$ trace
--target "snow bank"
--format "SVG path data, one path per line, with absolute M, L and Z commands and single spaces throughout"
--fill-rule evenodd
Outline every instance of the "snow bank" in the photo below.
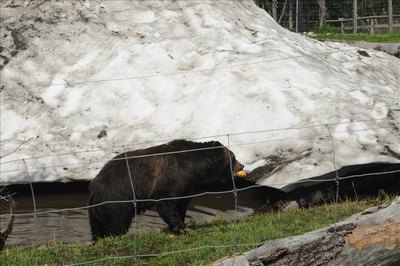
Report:
M 271 164 L 272 168 L 259 183 L 280 188 L 289 183 L 334 171 L 332 152 L 335 146 L 335 166 L 339 168 L 347 165 L 377 162 L 400 163 L 399 118 L 400 74 L 399 59 L 376 51 L 368 50 L 369 57 L 359 54 L 356 48 L 340 44 L 319 42 L 290 32 L 279 26 L 270 16 L 251 1 L 200 1 L 72 1 L 39 3 L 35 1 L 11 7 L 2 3 L 1 32 L 5 42 L 2 55 L 4 67 L 1 71 L 1 183 L 71 179 L 91 179 L 105 162 L 119 152 L 155 145 L 176 138 L 194 139 L 200 141 L 215 139 L 229 146 L 249 171 L 259 166 Z

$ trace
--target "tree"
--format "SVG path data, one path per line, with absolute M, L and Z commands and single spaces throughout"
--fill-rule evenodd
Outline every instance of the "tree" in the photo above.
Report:
M 15 207 L 15 203 L 11 195 L 3 196 L 0 195 L 0 199 L 2 202 L 6 202 L 9 206 L 10 212 L 10 217 L 8 222 L 7 227 L 4 231 L 0 233 L 0 251 L 2 251 L 4 247 L 9 234 L 12 232 L 14 219 Z M 1 194 L 1 190 L 0 192 Z
M 319 25 L 320 27 L 324 25 L 325 24 L 326 16 L 326 4 L 325 0 L 317 0 L 317 3 L 319 7 Z
M 231 265 L 235 266 L 244 265 L 268 265 L 272 266 L 297 265 L 397 265 L 400 260 L 400 196 L 391 204 L 386 204 L 368 209 L 360 214 L 349 218 L 332 226 L 319 230 L 300 235 L 268 241 L 263 245 L 254 250 L 250 251 L 214 262 L 211 266 L 220 266 Z

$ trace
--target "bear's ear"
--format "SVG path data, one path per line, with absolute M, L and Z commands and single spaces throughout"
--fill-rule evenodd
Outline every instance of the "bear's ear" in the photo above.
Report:
M 232 154 L 228 148 L 224 147 L 223 149 L 222 147 L 223 153 L 223 154 L 225 162 L 228 162 L 226 163 L 230 164 L 230 162 L 232 159 Z
M 223 145 L 218 141 L 213 141 L 212 143 L 213 147 L 222 147 Z

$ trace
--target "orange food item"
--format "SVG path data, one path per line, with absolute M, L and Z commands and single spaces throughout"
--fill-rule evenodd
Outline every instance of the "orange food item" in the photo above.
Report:
M 242 170 L 235 173 L 237 174 L 234 174 L 238 177 L 243 178 L 247 176 L 247 173 L 244 171 Z

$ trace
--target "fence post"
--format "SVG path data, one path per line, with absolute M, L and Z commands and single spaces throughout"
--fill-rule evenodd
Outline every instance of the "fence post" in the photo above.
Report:
M 372 17 L 370 20 L 370 34 L 373 34 L 374 32 L 374 20 Z
M 299 31 L 299 0 L 296 0 L 296 33 L 300 32 Z
M 293 5 L 292 1 L 289 1 L 289 16 L 288 14 L 289 18 L 289 30 L 293 30 Z
M 133 227 L 134 232 L 133 247 L 134 256 L 134 260 L 137 261 L 138 260 L 137 251 L 137 218 L 138 212 L 137 199 L 133 182 L 133 178 L 132 176 L 128 158 L 127 151 L 125 147 L 126 146 L 123 146 L 125 158 L 126 166 L 127 166 L 128 178 L 129 178 L 132 192 L 133 199 L 132 202 L 134 209 L 134 229 Z
M 341 27 L 340 25 L 341 32 L 343 35 L 345 31 L 344 22 L 344 18 L 340 18 L 338 19 L 340 22 Z
M 353 0 L 353 33 L 357 34 L 357 22 L 358 17 L 357 12 L 358 14 L 357 9 L 357 0 Z
M 34 213 L 33 216 L 35 218 L 35 222 L 37 219 L 37 212 L 36 203 L 35 194 L 33 189 L 32 180 L 31 180 L 29 172 L 25 159 L 22 159 L 26 171 L 27 177 L 29 181 L 31 192 L 33 204 Z
M 392 33 L 393 31 L 393 7 L 392 0 L 388 0 L 388 16 L 389 32 Z
M 278 22 L 278 13 L 277 15 L 278 4 L 277 0 L 273 0 L 272 3 L 272 15 L 275 21 Z

